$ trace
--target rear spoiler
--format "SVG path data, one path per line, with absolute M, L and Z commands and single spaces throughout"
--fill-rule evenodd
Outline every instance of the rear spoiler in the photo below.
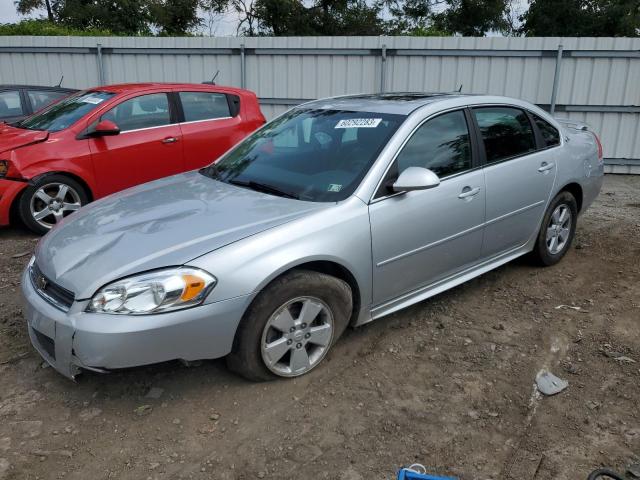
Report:
M 591 127 L 587 124 L 583 122 L 572 119 L 560 118 L 555 118 L 562 126 L 573 129 L 577 130 L 586 131 L 593 131 Z

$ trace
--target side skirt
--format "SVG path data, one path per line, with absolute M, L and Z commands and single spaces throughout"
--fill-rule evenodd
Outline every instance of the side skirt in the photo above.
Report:
M 529 241 L 523 246 L 521 246 L 467 269 L 432 284 L 425 286 L 396 298 L 383 304 L 373 307 L 370 312 L 370 316 L 366 321 L 360 322 L 356 325 L 361 325 L 390 314 L 405 308 L 443 292 L 505 264 L 531 251 L 531 246 Z

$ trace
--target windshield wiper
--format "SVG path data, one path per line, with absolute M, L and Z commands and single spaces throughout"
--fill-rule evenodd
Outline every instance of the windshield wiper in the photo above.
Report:
M 272 194 L 286 198 L 299 199 L 299 196 L 293 193 L 281 190 L 276 187 L 266 184 L 254 181 L 248 181 L 230 180 L 229 183 L 234 185 L 252 189 L 252 190 L 259 191 L 265 193 Z

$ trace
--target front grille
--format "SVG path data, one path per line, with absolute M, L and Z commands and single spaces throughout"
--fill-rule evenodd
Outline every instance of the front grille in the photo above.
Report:
M 54 340 L 47 336 L 34 329 L 32 330 L 37 341 L 40 346 L 44 351 L 48 355 L 55 361 L 55 344 Z
M 30 269 L 30 275 L 32 283 L 37 292 L 46 300 L 55 306 L 65 311 L 68 311 L 74 301 L 75 297 L 74 293 L 58 285 L 50 280 L 44 275 L 35 263 Z

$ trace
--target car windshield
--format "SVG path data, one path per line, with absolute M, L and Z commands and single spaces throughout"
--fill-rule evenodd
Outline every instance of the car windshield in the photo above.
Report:
M 220 181 L 280 196 L 316 202 L 333 202 L 343 200 L 353 193 L 386 143 L 406 117 L 402 115 L 334 110 L 295 109 L 270 123 L 246 139 L 214 164 L 201 170 L 203 174 Z
M 45 130 L 51 132 L 56 132 L 67 128 L 76 122 L 85 115 L 95 109 L 104 101 L 109 99 L 115 95 L 114 93 L 99 91 L 84 91 L 71 96 L 23 120 L 18 122 L 13 125 L 19 128 L 34 130 Z

